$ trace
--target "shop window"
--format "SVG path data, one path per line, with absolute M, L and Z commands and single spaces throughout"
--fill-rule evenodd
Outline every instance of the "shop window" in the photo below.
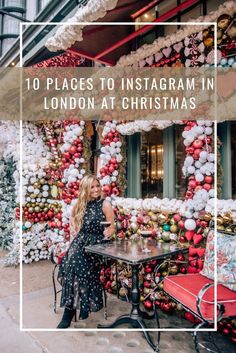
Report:
M 3 27 L 3 33 L 6 34 L 19 34 L 20 28 L 20 21 L 16 19 L 6 15 L 4 16 Z M 19 13 L 11 12 L 11 14 L 19 16 L 21 15 Z
M 183 199 L 187 186 L 187 180 L 184 176 L 182 171 L 182 167 L 186 156 L 185 151 L 185 147 L 183 143 L 183 136 L 182 138 L 183 126 L 176 123 L 175 128 L 175 174 L 176 172 L 175 179 L 176 182 L 175 185 L 176 198 Z
M 138 21 L 139 22 L 151 22 L 155 20 L 156 18 L 156 9 L 155 7 L 153 8 L 148 11 L 144 13 L 140 16 L 135 19 L 136 24 Z M 137 30 L 144 26 L 144 25 L 137 24 L 135 26 L 135 30 Z
M 236 199 L 236 122 L 231 122 L 231 163 L 232 181 L 232 198 L 235 199 Z
M 38 12 L 39 12 L 52 0 L 38 0 Z
M 25 0 L 4 0 L 3 3 L 2 7 L 3 6 L 10 7 L 16 7 L 25 8 Z
M 141 172 L 141 188 L 142 198 L 148 197 L 152 197 L 156 196 L 162 199 L 163 195 L 163 186 L 164 168 L 163 157 L 164 153 L 163 136 L 163 132 L 157 129 L 153 129 L 149 132 L 142 132 L 141 135 Z

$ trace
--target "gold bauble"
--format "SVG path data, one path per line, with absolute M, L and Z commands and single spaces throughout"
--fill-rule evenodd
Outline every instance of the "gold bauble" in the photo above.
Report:
M 48 213 L 48 207 L 44 207 L 43 211 L 46 213 L 47 211 Z
M 44 178 L 41 178 L 39 182 L 40 182 L 40 184 L 44 185 L 46 181 L 45 180 Z
M 29 213 L 33 213 L 34 211 L 33 207 L 30 207 L 28 210 Z
M 203 218 L 204 220 L 208 222 L 212 219 L 212 215 L 209 213 L 205 213 L 205 214 Z
M 172 224 L 170 228 L 170 230 L 172 233 L 176 233 L 178 231 L 178 227 L 179 226 Z
M 158 218 L 158 223 L 162 225 L 163 224 L 167 222 L 168 218 L 168 216 L 164 214 L 160 213 L 157 218 Z
M 222 225 L 218 225 L 220 226 L 217 226 L 217 230 L 220 231 L 224 231 L 225 229 L 226 228 Z
M 37 205 L 34 209 L 35 212 L 40 212 L 40 207 L 38 206 Z
M 233 223 L 232 220 L 232 218 L 230 214 L 225 214 L 223 217 L 223 223 L 228 224 Z
M 169 222 L 171 225 L 175 225 L 176 223 L 174 219 L 175 218 L 171 218 Z
M 220 216 L 218 216 L 217 219 L 217 225 L 219 225 L 219 226 L 223 224 L 223 218 Z
M 38 196 L 36 195 L 32 193 L 31 192 L 30 197 L 32 199 L 34 199 Z
M 33 185 L 34 188 L 38 188 L 39 187 L 39 183 L 37 182 L 36 181 Z

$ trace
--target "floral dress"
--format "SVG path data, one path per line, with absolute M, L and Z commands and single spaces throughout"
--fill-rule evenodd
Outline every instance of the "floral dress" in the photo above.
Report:
M 77 235 L 73 240 L 66 255 L 63 259 L 59 269 L 58 279 L 62 286 L 61 305 L 72 309 L 79 307 L 84 310 L 89 311 L 98 311 L 103 308 L 102 289 L 100 282 L 100 273 L 101 265 L 99 261 L 99 257 L 85 251 L 85 246 L 100 243 L 104 237 L 103 233 L 104 229 L 100 222 L 105 220 L 105 216 L 102 210 L 103 199 L 89 201 L 86 208 L 81 229 Z

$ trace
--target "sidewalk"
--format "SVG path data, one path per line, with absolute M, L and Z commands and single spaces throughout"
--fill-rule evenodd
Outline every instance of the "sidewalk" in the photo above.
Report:
M 97 353 L 152 353 L 151 349 L 143 337 L 142 332 L 112 331 L 114 332 L 83 331 L 45 332 L 29 331 L 19 332 L 19 268 L 0 268 L 1 287 L 0 288 L 0 324 L 1 334 L 0 341 L 1 351 L 5 353 L 90 353 L 95 352 Z M 33 328 L 48 328 L 54 329 L 60 320 L 63 309 L 58 309 L 56 315 L 53 311 L 53 293 L 51 277 L 53 265 L 46 261 L 23 266 L 23 289 L 24 293 L 23 304 L 23 327 L 28 329 Z M 190 333 L 182 332 L 165 332 L 161 334 L 161 353 L 193 353 L 194 349 Z M 115 295 L 109 295 L 108 300 L 108 322 L 112 322 L 117 316 L 129 312 L 130 308 L 130 304 L 117 299 Z M 97 313 L 92 313 L 89 319 L 72 324 L 70 328 L 95 328 L 99 322 L 105 322 L 103 309 Z M 161 314 L 161 325 L 174 327 L 176 323 L 176 316 Z M 233 352 L 233 347 L 226 340 L 221 338 L 222 353 L 227 352 Z M 187 321 L 178 319 L 178 324 L 187 327 L 189 326 Z

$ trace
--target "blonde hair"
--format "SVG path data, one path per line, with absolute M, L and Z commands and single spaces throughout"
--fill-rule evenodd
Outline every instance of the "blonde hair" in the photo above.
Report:
M 79 191 L 78 199 L 74 207 L 73 206 L 70 222 L 70 230 L 72 235 L 74 235 L 79 232 L 83 224 L 83 218 L 85 213 L 86 207 L 90 197 L 91 188 L 94 181 L 98 181 L 100 185 L 100 183 L 97 177 L 93 175 L 87 175 L 82 179 L 80 184 Z

